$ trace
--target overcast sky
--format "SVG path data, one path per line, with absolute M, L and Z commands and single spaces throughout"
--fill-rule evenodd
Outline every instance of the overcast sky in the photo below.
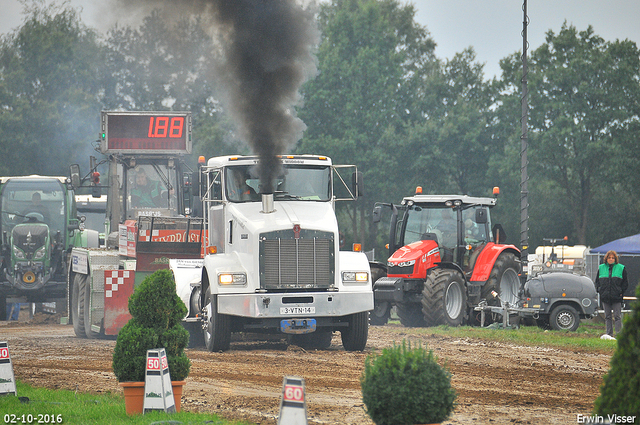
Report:
M 450 59 L 456 53 L 471 45 L 477 53 L 477 61 L 485 63 L 485 73 L 490 77 L 499 74 L 499 60 L 522 49 L 523 0 L 414 0 L 417 22 L 426 27 L 437 44 L 437 57 Z M 628 39 L 640 44 L 640 26 L 637 21 L 640 16 L 640 0 L 529 0 L 528 5 L 529 26 L 528 35 L 530 50 L 541 46 L 548 29 L 558 33 L 564 21 L 581 31 L 592 25 L 596 34 L 608 41 Z M 85 24 L 103 31 L 114 22 L 105 18 L 105 8 L 109 1 L 99 0 L 69 0 L 71 6 L 83 8 L 81 16 Z M 21 6 L 18 0 L 0 0 L 0 33 L 6 33 L 22 23 Z

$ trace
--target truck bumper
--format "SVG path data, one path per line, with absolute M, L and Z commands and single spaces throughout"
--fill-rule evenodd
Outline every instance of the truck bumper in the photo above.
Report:
M 314 292 L 312 293 L 282 294 L 278 293 L 236 294 L 218 294 L 218 312 L 221 314 L 251 318 L 288 318 L 305 317 L 309 318 L 326 317 L 341 317 L 360 312 L 373 310 L 373 292 L 354 292 L 350 293 L 338 292 Z

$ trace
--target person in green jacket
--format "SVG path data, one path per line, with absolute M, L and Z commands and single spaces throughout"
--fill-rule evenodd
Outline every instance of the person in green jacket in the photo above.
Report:
M 605 254 L 603 262 L 599 267 L 595 283 L 596 290 L 600 295 L 600 299 L 602 303 L 605 315 L 606 333 L 613 338 L 614 322 L 616 335 L 621 331 L 622 325 L 621 315 L 623 296 L 628 287 L 627 271 L 624 265 L 620 264 L 618 255 L 615 251 L 611 250 Z

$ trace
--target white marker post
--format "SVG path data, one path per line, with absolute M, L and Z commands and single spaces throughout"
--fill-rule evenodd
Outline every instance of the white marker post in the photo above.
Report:
M 8 343 L 6 342 L 0 342 L 0 395 L 4 395 L 12 393 L 17 396 L 17 392 L 16 387 L 14 373 L 9 350 Z
M 280 408 L 280 413 L 278 419 L 278 425 L 307 425 L 307 409 L 306 404 L 304 379 L 296 377 L 284 377 L 283 386 L 283 390 Z
M 176 410 L 168 364 L 165 349 L 161 348 L 147 351 L 147 357 L 145 383 L 145 391 L 143 407 L 143 413 L 154 410 L 162 410 L 168 413 L 174 413 Z

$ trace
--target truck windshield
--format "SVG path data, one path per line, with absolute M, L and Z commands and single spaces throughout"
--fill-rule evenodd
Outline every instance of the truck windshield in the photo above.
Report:
M 60 182 L 54 179 L 17 179 L 10 180 L 4 185 L 0 200 L 2 211 L 2 231 L 9 231 L 16 225 L 29 220 L 46 223 L 53 232 L 59 231 L 64 232 L 65 226 L 65 201 L 64 192 Z
M 282 174 L 276 178 L 273 185 L 274 191 L 274 199 L 279 200 L 327 201 L 331 199 L 331 168 L 327 166 L 284 165 Z M 225 168 L 225 188 L 227 199 L 234 202 L 260 201 L 260 180 L 255 166 L 234 166 Z

